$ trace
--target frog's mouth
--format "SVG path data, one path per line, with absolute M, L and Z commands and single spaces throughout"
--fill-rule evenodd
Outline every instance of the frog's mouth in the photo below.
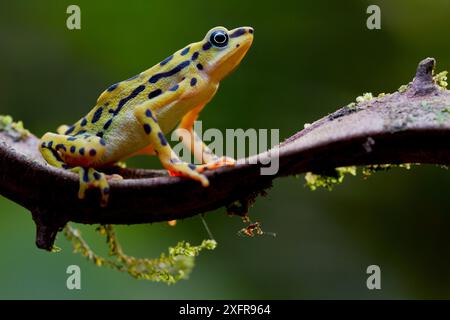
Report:
M 244 57 L 251 46 L 253 41 L 253 28 L 249 27 L 242 27 L 240 28 L 234 29 L 229 32 L 229 45 L 222 53 L 215 62 L 209 73 L 211 77 L 216 79 L 219 81 L 232 72 L 239 64 Z

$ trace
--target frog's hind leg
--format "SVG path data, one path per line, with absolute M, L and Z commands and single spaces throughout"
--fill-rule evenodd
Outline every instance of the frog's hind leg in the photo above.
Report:
M 149 142 L 158 156 L 162 164 L 168 171 L 171 176 L 183 176 L 200 182 L 205 187 L 209 186 L 209 180 L 203 175 L 196 171 L 196 167 L 194 164 L 183 162 L 174 152 L 165 138 L 156 118 L 151 111 L 153 101 L 151 100 L 142 104 L 135 109 L 135 115 L 137 119 L 142 125 L 142 129 L 148 137 Z M 166 94 L 170 96 L 174 92 L 169 92 L 158 96 L 166 99 L 161 100 L 165 102 L 172 100 L 169 97 L 165 97 Z
M 84 199 L 86 190 L 92 188 L 98 188 L 101 193 L 101 205 L 106 206 L 109 196 L 109 188 L 108 177 L 104 174 L 95 170 L 93 167 L 101 158 L 105 150 L 105 141 L 99 137 L 87 135 L 77 137 L 51 133 L 47 133 L 41 138 L 40 150 L 46 161 L 51 165 L 59 168 L 66 169 L 79 174 L 80 186 L 78 196 L 80 199 Z
M 106 149 L 106 144 L 105 140 L 99 137 L 86 134 L 78 136 L 74 136 L 50 133 L 46 133 L 41 139 L 40 150 L 43 156 L 51 165 L 64 168 L 68 166 L 71 167 L 77 166 L 90 167 L 94 167 L 100 164 L 101 159 Z

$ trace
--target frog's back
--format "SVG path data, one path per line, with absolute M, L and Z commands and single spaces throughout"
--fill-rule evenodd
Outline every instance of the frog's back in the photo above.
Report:
M 130 110 L 133 110 L 135 106 L 140 104 L 145 101 L 150 97 L 155 97 L 163 92 L 177 83 L 178 79 L 174 78 L 166 79 L 157 83 L 153 83 L 149 81 L 153 75 L 157 75 L 169 71 L 166 64 L 167 59 L 141 73 L 128 79 L 112 85 L 105 90 L 99 97 L 96 104 L 89 113 L 67 129 L 65 134 L 70 135 L 78 135 L 87 133 L 99 136 L 107 140 L 109 131 L 114 128 L 123 116 L 127 117 Z
M 183 49 L 143 72 L 126 80 L 114 84 L 107 88 L 99 97 L 95 106 L 89 113 L 67 129 L 64 134 L 73 136 L 94 135 L 103 138 L 107 146 L 115 150 L 107 150 L 105 157 L 114 157 L 113 161 L 119 160 L 124 156 L 146 147 L 149 139 L 134 116 L 135 107 L 150 99 L 155 98 L 176 85 L 183 79 L 185 73 L 189 73 L 190 57 L 186 54 L 182 56 Z M 167 130 L 171 129 L 176 121 L 168 125 L 160 124 Z

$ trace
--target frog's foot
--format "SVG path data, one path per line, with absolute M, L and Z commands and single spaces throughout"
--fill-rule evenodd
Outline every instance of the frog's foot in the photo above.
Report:
M 179 176 L 189 178 L 198 181 L 202 184 L 203 187 L 207 187 L 209 186 L 209 182 L 207 178 L 202 174 L 196 171 L 196 166 L 193 164 L 182 162 L 171 163 L 168 165 L 166 165 L 166 169 L 168 170 L 170 176 Z
M 103 173 L 97 171 L 93 168 L 75 167 L 69 170 L 79 174 L 80 180 L 80 184 L 79 191 L 78 195 L 79 199 L 84 199 L 86 194 L 86 190 L 94 188 L 98 188 L 101 194 L 101 198 L 100 205 L 104 208 L 108 203 L 110 189 L 109 185 L 108 180 L 120 179 L 112 176 L 118 176 L 121 178 L 119 175 L 108 176 Z
M 226 166 L 230 166 L 232 167 L 236 165 L 236 160 L 233 160 L 235 159 L 228 157 L 224 156 L 222 157 L 218 157 L 216 158 L 212 161 L 208 163 L 198 166 L 197 165 L 196 171 L 201 173 L 207 170 L 213 170 L 222 167 Z

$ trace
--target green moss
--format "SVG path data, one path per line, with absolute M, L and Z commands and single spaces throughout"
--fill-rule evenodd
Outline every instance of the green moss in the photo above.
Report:
M 14 139 L 16 141 L 18 141 L 24 139 L 31 134 L 30 133 L 30 132 L 24 128 L 23 123 L 22 121 L 14 122 L 12 117 L 8 115 L 0 115 L 0 131 L 3 131 L 7 133 L 7 135 Z
M 142 258 L 137 258 L 126 255 L 123 251 L 112 226 L 108 225 L 100 226 L 97 230 L 100 234 L 106 236 L 106 240 L 109 250 L 109 258 L 105 258 L 98 255 L 91 249 L 82 237 L 80 231 L 73 228 L 68 224 L 64 229 L 64 233 L 67 239 L 72 243 L 74 251 L 82 255 L 97 266 L 106 266 L 122 272 L 126 272 L 133 277 L 139 279 L 143 279 L 156 282 L 163 282 L 169 284 L 173 284 L 182 279 L 187 279 L 195 264 L 195 257 L 199 255 L 202 250 L 212 250 L 216 248 L 217 244 L 215 240 L 203 240 L 201 244 L 197 246 L 193 246 L 187 242 L 183 241 L 178 243 L 175 247 L 170 247 L 167 254 L 163 253 L 157 258 L 152 259 Z

